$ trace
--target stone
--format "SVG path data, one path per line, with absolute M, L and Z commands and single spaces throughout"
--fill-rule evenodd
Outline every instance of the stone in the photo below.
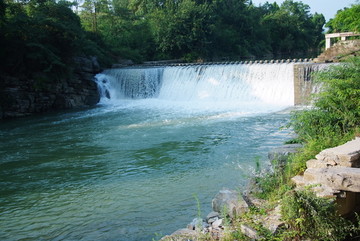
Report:
M 224 215 L 226 215 L 232 218 L 233 218 L 242 214 L 248 211 L 249 210 L 249 206 L 248 205 L 243 198 L 239 193 L 233 190 L 225 189 L 223 189 L 216 195 L 212 201 L 212 205 L 213 211 L 220 213 L 224 213 Z
M 211 224 L 215 221 L 219 219 L 220 214 L 217 212 L 211 211 L 213 212 L 211 212 L 207 215 L 206 220 L 208 224 Z
M 247 225 L 243 224 L 241 224 L 240 229 L 242 233 L 251 239 L 256 240 L 262 239 L 264 237 L 262 237 L 258 234 L 256 230 Z
M 306 169 L 303 176 L 305 181 L 309 184 L 322 184 L 336 190 L 355 192 L 360 192 L 360 168 L 340 167 L 336 168 L 310 168 Z
M 212 223 L 212 228 L 218 228 L 222 225 L 223 221 L 223 219 L 220 219 L 216 220 L 216 221 Z
M 302 175 L 298 175 L 290 179 L 295 183 L 295 185 L 298 187 L 303 187 L 307 184 L 306 183 L 303 176 Z
M 262 222 L 263 226 L 269 230 L 274 234 L 278 232 L 280 228 L 284 227 L 285 223 L 285 222 L 281 220 L 281 205 L 278 205 L 276 208 L 269 212 Z
M 193 230 L 185 229 L 180 229 L 169 235 L 165 236 L 159 240 L 164 241 L 183 241 L 196 240 L 199 234 L 199 233 Z
M 255 206 L 253 207 L 261 208 L 266 202 L 265 200 L 257 198 L 250 194 L 252 193 L 248 192 L 250 191 L 248 190 L 244 192 L 243 197 L 246 202 L 250 207 Z
M 360 167 L 360 139 L 358 136 L 357 138 L 342 145 L 332 148 L 326 149 L 322 151 L 317 155 L 316 156 L 317 159 L 325 162 L 341 166 L 348 167 Z
M 332 161 L 328 162 L 326 162 L 316 159 L 312 159 L 306 162 L 306 164 L 307 168 L 325 168 L 331 166 L 335 166 L 336 164 L 336 163 Z
M 187 225 L 188 229 L 192 230 L 201 231 L 204 227 L 205 226 L 202 219 L 200 218 L 194 218 L 190 224 Z

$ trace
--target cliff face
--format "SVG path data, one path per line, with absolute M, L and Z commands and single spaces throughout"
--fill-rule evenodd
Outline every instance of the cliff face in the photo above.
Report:
M 30 115 L 34 113 L 40 113 L 58 110 L 71 109 L 95 105 L 100 99 L 96 84 L 93 80 L 96 73 L 100 72 L 100 67 L 95 57 L 77 57 L 75 60 L 74 73 L 72 77 L 58 81 L 36 81 L 32 79 L 24 79 L 7 76 L 1 76 L 0 103 L 0 119 L 7 118 L 21 117 Z

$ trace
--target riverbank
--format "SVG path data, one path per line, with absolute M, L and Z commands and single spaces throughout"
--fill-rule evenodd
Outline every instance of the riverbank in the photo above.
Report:
M 100 98 L 96 84 L 94 80 L 94 75 L 102 70 L 101 69 L 96 57 L 75 57 L 74 62 L 73 73 L 67 77 L 62 77 L 59 79 L 47 79 L 41 76 L 37 78 L 18 77 L 8 76 L 2 76 L 0 104 L 0 119 L 17 118 L 31 115 L 37 113 L 44 113 L 54 111 L 74 109 L 93 106 L 99 102 Z
M 317 233 L 313 231 L 305 231 L 309 234 L 314 235 L 322 240 L 343 240 L 346 236 L 346 240 L 352 240 L 352 234 L 360 231 L 360 227 L 341 217 L 353 218 L 359 210 L 360 202 L 360 137 L 353 140 L 334 148 L 324 150 L 317 155 L 318 160 L 310 160 L 306 163 L 308 167 L 303 176 L 296 176 L 291 180 L 297 189 L 293 190 L 289 189 L 286 195 L 282 198 L 274 200 L 270 199 L 266 200 L 259 198 L 264 192 L 258 182 L 260 176 L 253 177 L 247 190 L 241 193 L 235 190 L 223 189 L 212 200 L 212 211 L 205 218 L 197 217 L 184 228 L 177 231 L 160 239 L 162 241 L 213 240 L 279 240 L 286 240 L 294 236 L 290 235 L 294 220 L 290 220 L 288 211 L 301 206 L 293 207 L 291 201 L 298 204 L 306 200 L 312 199 L 314 203 L 309 202 L 303 212 L 308 213 L 314 220 L 315 229 L 335 230 L 339 224 L 345 225 L 338 229 L 339 233 Z M 272 164 L 272 173 L 283 171 L 289 158 L 303 148 L 298 144 L 290 144 L 275 149 L 268 154 Z M 316 202 L 321 202 L 322 208 L 334 206 L 334 211 L 327 210 L 322 213 L 314 210 L 318 208 Z M 296 194 L 295 199 L 289 201 L 289 193 Z M 309 226 L 309 223 L 304 223 L 303 226 Z M 299 222 L 309 221 L 305 219 Z
M 196 217 L 185 227 L 176 231 L 170 235 L 164 236 L 159 240 L 166 241 L 206 240 L 226 240 L 226 238 L 235 234 L 238 235 L 243 235 L 243 238 L 258 239 L 264 238 L 258 231 L 248 224 L 251 220 L 252 223 L 257 223 L 259 227 L 266 229 L 273 234 L 277 232 L 285 226 L 285 222 L 281 220 L 280 205 L 274 205 L 269 203 L 265 200 L 257 197 L 260 191 L 256 180 L 272 170 L 283 168 L 289 157 L 299 151 L 302 146 L 298 144 L 285 144 L 285 145 L 275 148 L 268 153 L 269 162 L 273 165 L 268 169 L 258 174 L 250 179 L 246 189 L 242 192 L 225 188 L 218 192 L 211 202 L 212 210 L 206 217 Z M 254 221 L 250 217 L 255 212 Z M 235 227 L 241 222 L 240 227 Z M 259 215 L 262 209 L 263 213 Z

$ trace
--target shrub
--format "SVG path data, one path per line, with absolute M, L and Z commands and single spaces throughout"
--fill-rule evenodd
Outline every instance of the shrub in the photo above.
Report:
M 337 214 L 335 204 L 333 199 L 328 199 L 316 197 L 314 193 L 309 190 L 296 191 L 292 190 L 285 194 L 282 200 L 282 218 L 289 226 L 293 232 L 287 232 L 293 237 L 287 237 L 292 239 L 307 238 L 313 240 L 342 240 L 353 232 L 357 230 L 355 226 Z
M 349 139 L 350 136 L 354 134 L 355 130 L 360 124 L 360 57 L 351 58 L 347 63 L 330 67 L 328 71 L 318 72 L 315 76 L 315 80 L 320 83 L 322 87 L 322 91 L 318 94 L 314 96 L 314 107 L 309 110 L 300 111 L 293 114 L 291 125 L 302 141 L 314 140 L 323 140 L 331 138 L 334 142 L 328 145 L 336 145 Z

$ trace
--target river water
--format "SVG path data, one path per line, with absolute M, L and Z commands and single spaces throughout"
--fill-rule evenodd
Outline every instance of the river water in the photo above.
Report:
M 211 200 L 222 187 L 244 190 L 249 179 L 255 172 L 256 162 L 260 161 L 262 169 L 268 167 L 267 152 L 290 138 L 288 130 L 280 128 L 288 122 L 289 114 L 280 110 L 292 105 L 291 96 L 284 99 L 277 97 L 287 95 L 288 85 L 271 97 L 268 93 L 270 87 L 264 88 L 264 98 L 249 98 L 249 96 L 261 96 L 261 91 L 247 82 L 247 90 L 242 90 L 248 97 L 240 100 L 229 85 L 214 74 L 212 79 L 204 79 L 216 87 L 209 88 L 201 82 L 209 69 L 196 70 L 199 84 L 186 88 L 189 83 L 175 87 L 163 79 L 170 74 L 164 70 L 156 70 L 156 86 L 143 88 L 148 96 L 138 95 L 131 98 L 116 88 L 125 85 L 110 79 L 117 76 L 106 71 L 97 79 L 108 87 L 100 104 L 90 109 L 35 116 L 16 120 L 0 122 L 0 240 L 151 240 L 184 227 L 201 212 L 204 217 L 211 209 Z M 283 70 L 270 70 L 286 78 L 291 78 L 291 66 L 282 65 Z M 190 75 L 178 72 L 174 79 L 181 79 L 180 75 Z M 131 90 L 132 95 L 141 91 Z M 197 199 L 200 203 L 200 211 L 197 205 Z

